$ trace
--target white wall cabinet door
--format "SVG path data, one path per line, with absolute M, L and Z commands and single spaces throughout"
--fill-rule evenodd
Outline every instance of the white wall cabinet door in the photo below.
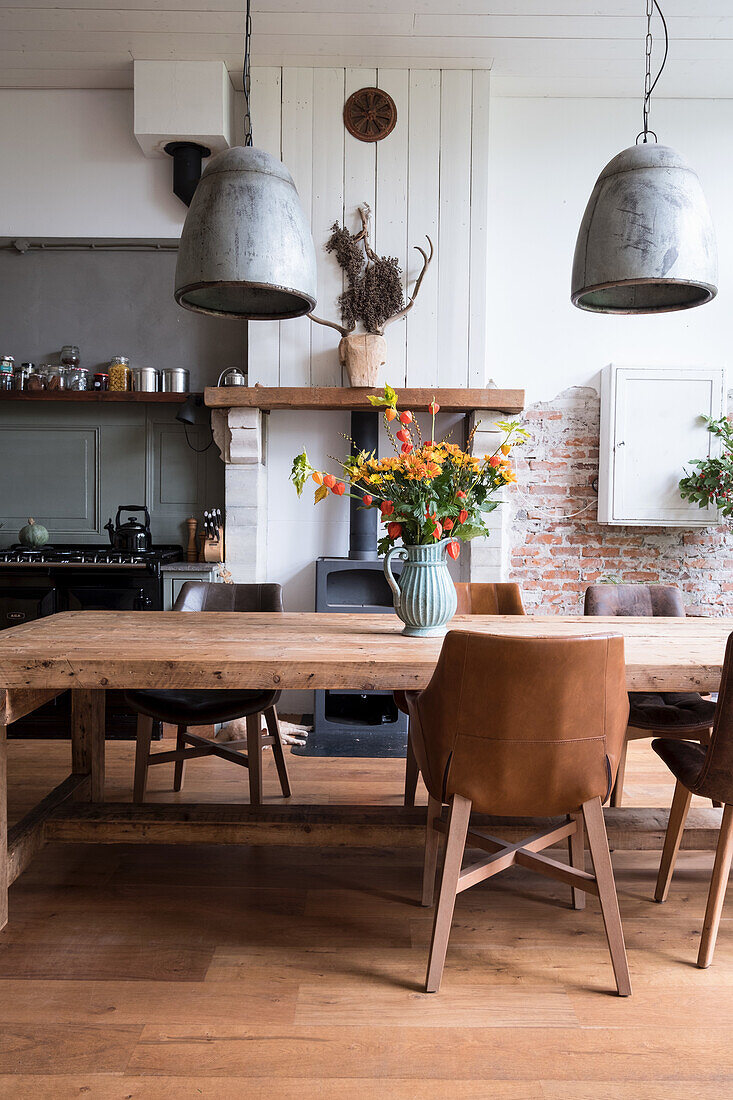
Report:
M 601 434 L 598 519 L 601 523 L 645 526 L 678 527 L 708 526 L 717 522 L 717 510 L 713 507 L 701 509 L 681 499 L 678 484 L 691 460 L 708 457 L 718 453 L 718 442 L 707 430 L 701 416 L 721 417 L 725 411 L 725 373 L 723 369 L 618 367 L 610 365 L 603 370 L 601 396 Z

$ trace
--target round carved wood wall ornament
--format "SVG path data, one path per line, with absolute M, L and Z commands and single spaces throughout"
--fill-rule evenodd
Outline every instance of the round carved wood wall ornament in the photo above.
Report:
M 349 133 L 358 140 L 366 142 L 376 142 L 389 135 L 395 127 L 397 119 L 397 110 L 394 101 L 390 95 L 378 88 L 367 87 L 355 91 L 348 99 L 344 107 L 344 123 Z

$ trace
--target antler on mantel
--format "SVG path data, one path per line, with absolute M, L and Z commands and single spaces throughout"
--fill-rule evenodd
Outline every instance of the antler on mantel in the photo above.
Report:
M 409 300 L 404 306 L 385 318 L 379 326 L 368 330 L 375 335 L 383 336 L 386 326 L 405 317 L 414 305 L 425 275 L 434 255 L 434 248 L 431 238 L 426 235 L 429 252 L 420 246 L 414 246 L 423 258 L 422 268 L 416 280 Z M 370 211 L 368 206 L 364 205 L 358 211 L 362 226 L 361 231 L 350 238 L 352 244 L 361 243 L 367 260 L 367 269 L 372 265 L 393 266 L 395 270 L 390 272 L 391 276 L 399 275 L 399 269 L 395 260 L 391 260 L 378 256 L 371 247 L 369 239 L 369 225 Z M 343 338 L 350 336 L 356 328 L 356 320 L 349 326 L 322 318 L 310 312 L 309 317 L 312 322 L 331 328 L 340 333 Z M 340 260 L 341 265 L 349 274 L 352 291 L 357 276 Z M 335 246 L 331 243 L 334 239 L 333 235 L 327 247 L 330 252 Z M 333 234 L 339 234 L 338 224 L 333 227 Z
M 415 303 L 421 285 L 427 270 L 434 255 L 434 248 L 430 237 L 426 235 L 429 247 L 429 254 L 420 246 L 414 246 L 416 250 L 420 252 L 423 258 L 423 265 L 420 273 L 416 280 L 411 297 L 406 305 L 399 311 L 386 319 L 382 327 L 382 335 L 386 326 L 404 317 L 411 310 Z

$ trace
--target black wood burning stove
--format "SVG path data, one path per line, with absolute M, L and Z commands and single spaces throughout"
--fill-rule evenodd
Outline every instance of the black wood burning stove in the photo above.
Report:
M 330 691 L 315 691 L 314 725 L 305 747 L 292 750 L 300 755 L 366 757 L 404 757 L 407 743 L 407 718 L 396 707 L 391 692 Z M 394 614 L 392 596 L 376 551 L 378 514 L 376 509 L 363 509 L 354 498 L 350 502 L 350 544 L 348 558 L 319 558 L 316 563 L 316 611 L 335 613 L 361 612 Z M 352 450 L 378 451 L 378 412 L 354 411 L 351 415 Z M 400 563 L 394 563 L 394 571 L 399 575 Z

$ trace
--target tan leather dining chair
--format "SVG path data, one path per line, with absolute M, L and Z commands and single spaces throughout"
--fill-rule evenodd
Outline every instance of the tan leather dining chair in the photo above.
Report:
M 454 630 L 446 636 L 436 670 L 426 690 L 407 694 L 414 750 L 429 793 L 422 904 L 432 905 L 440 836 L 447 833 L 438 904 L 435 913 L 425 991 L 438 991 L 444 966 L 456 894 L 513 865 L 527 867 L 571 886 L 574 908 L 582 909 L 587 891 L 599 897 L 619 995 L 632 992 L 602 808 L 612 786 L 623 745 L 628 714 L 623 638 L 616 636 L 553 638 L 495 636 Z M 522 842 L 508 843 L 469 825 L 472 811 L 497 817 L 561 817 L 561 821 Z M 569 866 L 539 852 L 566 837 L 570 846 Z M 485 856 L 461 870 L 465 847 L 483 849 Z M 595 874 L 584 870 L 584 823 Z M 441 815 L 447 801 L 449 808 L 447 826 Z
M 526 615 L 519 585 L 513 582 L 476 582 L 474 583 L 456 583 L 457 603 L 457 615 Z M 404 798 L 404 806 L 414 806 L 419 773 L 419 769 L 410 741 L 408 729 L 408 739 L 406 757 Z M 404 692 L 396 691 L 394 697 L 397 707 L 404 713 L 408 713 Z
M 691 800 L 693 793 L 724 804 L 723 812 L 697 962 L 698 967 L 707 968 L 712 962 L 733 854 L 733 633 L 728 638 L 718 702 L 710 741 L 708 746 L 666 738 L 655 739 L 651 746 L 667 765 L 677 779 L 655 892 L 655 900 L 662 903 L 666 900 Z
M 629 722 L 615 786 L 611 796 L 611 806 L 620 806 L 622 801 L 628 742 L 660 735 L 670 738 L 708 742 L 715 712 L 715 703 L 694 692 L 633 692 L 629 694 L 630 710 Z M 674 585 L 618 584 L 599 584 L 588 587 L 585 594 L 584 615 L 624 617 L 631 616 L 684 618 L 686 614 L 681 592 Z

